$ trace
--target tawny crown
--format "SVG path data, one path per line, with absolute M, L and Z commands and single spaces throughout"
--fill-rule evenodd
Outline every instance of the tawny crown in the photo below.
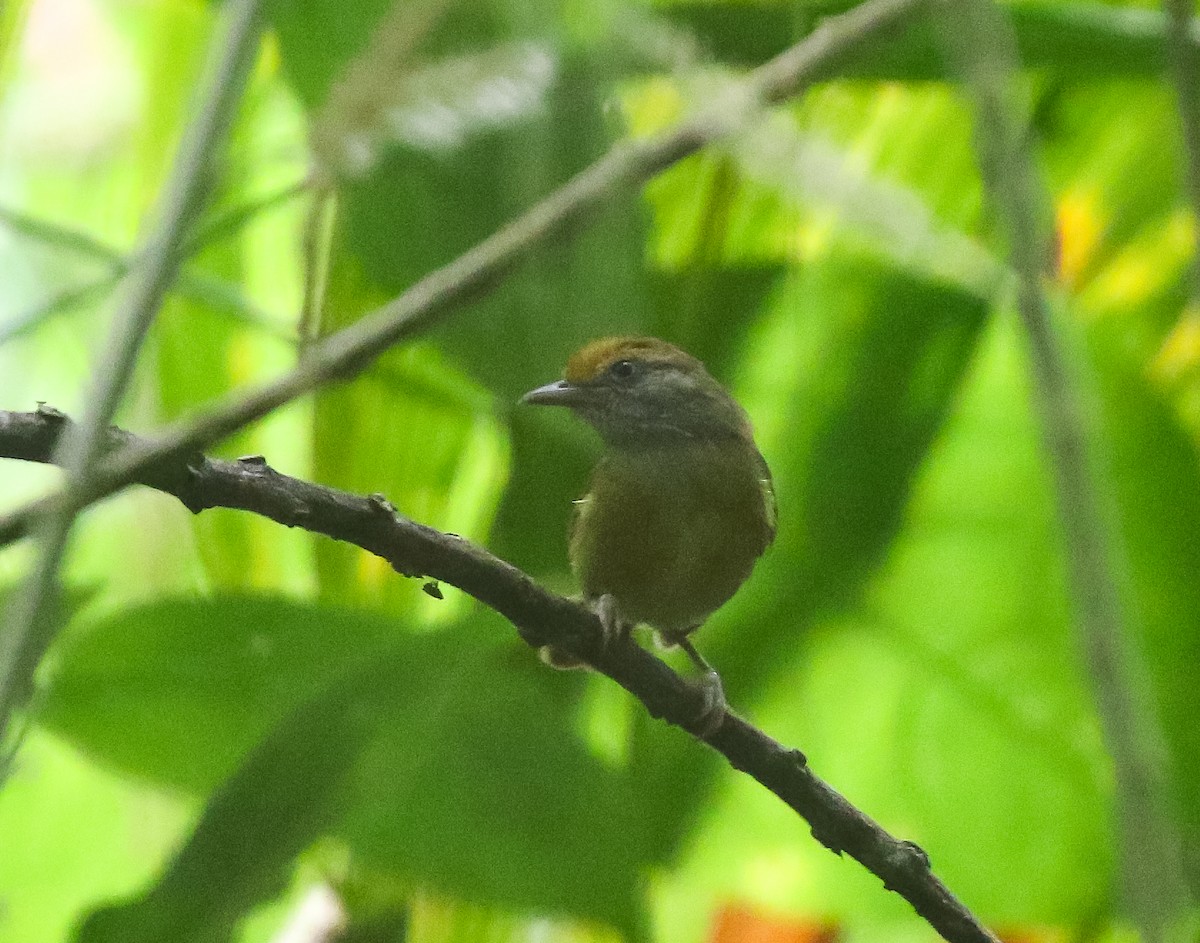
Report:
M 653 337 L 621 336 L 599 339 L 586 345 L 570 357 L 564 371 L 564 379 L 570 383 L 588 383 L 600 377 L 616 363 L 625 360 L 674 366 L 686 372 L 705 371 L 700 361 L 674 345 Z

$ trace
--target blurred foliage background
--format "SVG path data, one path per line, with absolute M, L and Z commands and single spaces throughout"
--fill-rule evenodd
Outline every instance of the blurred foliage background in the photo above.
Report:
M 564 593 L 566 522 L 597 445 L 569 419 L 514 408 L 520 392 L 555 378 L 569 351 L 592 337 L 628 330 L 660 335 L 700 355 L 748 407 L 778 485 L 780 538 L 745 588 L 699 635 L 737 710 L 804 752 L 818 773 L 892 831 L 923 846 L 948 886 L 1007 940 L 1117 940 L 1135 935 L 1118 881 L 1113 776 L 1071 624 L 1054 502 L 999 230 L 979 180 L 969 104 L 948 80 L 932 33 L 919 25 L 722 145 L 679 163 L 639 192 L 619 194 L 571 238 L 536 252 L 495 290 L 346 383 L 284 409 L 220 446 L 221 455 L 264 453 L 278 470 L 358 492 L 384 492 L 404 515 L 480 542 Z M 361 551 L 228 510 L 192 517 L 166 496 L 133 489 L 82 517 L 68 570 L 73 615 L 43 674 L 33 725 L 0 799 L 0 939 L 10 943 L 68 940 L 304 941 L 331 912 L 349 916 L 345 941 L 927 941 L 934 933 L 854 862 L 829 855 L 779 802 L 680 733 L 652 721 L 602 678 L 544 670 L 503 621 L 448 587 L 439 602 Z M 143 433 L 293 365 L 306 338 L 346 325 L 491 232 L 619 141 L 673 125 L 743 71 L 805 35 L 837 4 L 650 0 L 278 0 L 205 218 L 150 339 L 119 422 Z M 1049 292 L 1086 387 L 1131 630 L 1159 724 L 1190 889 L 1200 892 L 1200 465 L 1200 313 L 1187 303 L 1195 235 L 1159 11 L 1144 4 L 1030 0 L 1011 5 L 1037 157 L 1052 195 L 1059 256 Z M 106 302 L 175 156 L 220 8 L 193 0 L 5 0 L 0 26 L 0 409 L 26 410 L 41 400 L 78 416 L 87 371 L 112 312 Z M 2 462 L 0 490 L 8 508 L 56 482 L 54 470 Z M 15 585 L 31 557 L 22 545 L 0 550 L 0 585 Z

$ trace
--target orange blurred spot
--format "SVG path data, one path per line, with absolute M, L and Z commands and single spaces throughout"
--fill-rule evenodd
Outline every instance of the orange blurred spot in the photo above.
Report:
M 1065 194 L 1059 201 L 1056 212 L 1057 258 L 1056 269 L 1059 281 L 1068 288 L 1075 288 L 1098 247 L 1104 228 L 1097 207 L 1097 201 L 1093 192 L 1077 191 Z
M 768 916 L 743 906 L 732 905 L 723 907 L 718 913 L 716 921 L 709 939 L 709 943 L 837 943 L 840 937 L 840 929 L 836 924 L 799 920 L 789 920 L 775 916 Z

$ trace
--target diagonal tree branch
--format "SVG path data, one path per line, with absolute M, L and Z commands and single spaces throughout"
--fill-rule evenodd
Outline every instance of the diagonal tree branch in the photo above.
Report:
M 280 474 L 259 455 L 228 462 L 198 455 L 160 461 L 139 472 L 139 482 L 179 498 L 194 514 L 211 507 L 243 509 L 279 522 L 354 544 L 384 559 L 401 574 L 435 579 L 457 587 L 510 620 L 524 641 L 536 647 L 552 643 L 575 654 L 636 696 L 651 715 L 688 730 L 702 711 L 703 694 L 644 649 L 629 641 L 605 647 L 599 620 L 586 606 L 546 591 L 523 572 L 480 547 L 400 516 L 382 496 L 362 497 Z M 942 936 L 953 943 L 997 943 L 996 939 L 930 870 L 928 856 L 917 846 L 892 836 L 811 771 L 802 753 L 785 747 L 740 717 L 729 714 L 719 728 L 701 739 L 781 799 L 809 823 L 814 838 L 839 855 L 846 852 L 907 901 Z M 58 411 L 44 407 L 33 413 L 0 412 L 0 457 L 47 463 L 55 461 L 57 444 L 71 423 Z M 119 430 L 110 430 L 106 445 L 110 450 L 144 446 L 144 441 Z
M 62 464 L 69 487 L 75 488 L 88 483 L 105 439 L 105 433 L 132 375 L 138 352 L 179 265 L 180 251 L 190 226 L 194 223 L 211 178 L 213 159 L 225 137 L 258 46 L 261 0 L 240 0 L 227 6 L 223 14 L 223 31 L 211 54 L 204 98 L 185 141 L 162 200 L 161 217 L 150 232 L 120 294 L 112 329 L 89 386 L 85 420 L 61 441 Z M 57 584 L 57 577 L 78 507 L 66 502 L 40 518 L 35 529 L 39 544 L 30 576 L 9 607 L 0 639 L 0 744 L 4 741 L 12 714 L 27 695 L 35 669 L 54 635 L 53 621 L 43 617 Z
M 578 225 L 587 214 L 600 208 L 614 193 L 639 184 L 704 147 L 738 131 L 766 107 L 778 103 L 833 73 L 838 63 L 858 47 L 903 26 L 926 7 L 928 0 L 872 0 L 823 22 L 812 35 L 750 73 L 702 113 L 667 132 L 637 141 L 622 143 L 527 212 L 455 260 L 424 277 L 398 297 L 353 325 L 314 343 L 299 366 L 273 382 L 168 429 L 159 437 L 115 454 L 87 480 L 0 516 L 0 546 L 24 536 L 34 518 L 62 508 L 79 509 L 123 487 L 157 462 L 209 446 L 285 404 L 325 384 L 354 377 L 392 345 L 425 329 L 455 308 L 494 287 L 529 250 Z

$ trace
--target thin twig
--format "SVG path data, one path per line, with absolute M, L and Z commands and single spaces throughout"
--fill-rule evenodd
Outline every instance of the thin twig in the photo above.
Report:
M 320 182 L 315 185 L 303 225 L 302 252 L 302 269 L 304 277 L 301 307 L 296 329 L 301 357 L 307 357 L 310 346 L 319 335 L 328 282 L 330 251 L 338 206 L 336 191 L 325 183 Z
M 0 222 L 21 235 L 86 256 L 104 264 L 109 272 L 82 284 L 61 290 L 32 309 L 0 325 L 0 345 L 32 332 L 52 317 L 93 300 L 111 290 L 134 264 L 129 256 L 83 232 L 0 206 Z M 238 319 L 289 342 L 295 340 L 294 334 L 260 312 L 231 285 L 216 282 L 185 268 L 179 272 L 174 291 L 217 309 L 228 311 Z M 303 193 L 310 184 L 304 179 L 290 184 L 264 196 L 233 207 L 216 215 L 187 238 L 180 254 L 187 258 L 243 227 L 258 215 Z
M 124 253 L 84 231 L 67 226 L 8 207 L 0 206 L 0 222 L 17 234 L 53 247 L 67 250 L 111 264 L 123 272 L 129 268 L 130 262 Z M 195 254 L 212 243 L 242 228 L 259 215 L 304 193 L 310 185 L 308 178 L 303 178 L 258 197 L 225 209 L 203 223 L 182 241 L 181 253 L 185 255 Z
M 59 290 L 29 310 L 4 323 L 0 330 L 0 346 L 35 331 L 52 318 L 83 306 L 97 303 L 110 292 L 120 280 L 120 274 L 108 273 L 90 280 Z
M 754 71 L 700 115 L 667 132 L 638 141 L 622 143 L 527 212 L 450 263 L 430 273 L 397 298 L 352 325 L 315 343 L 299 366 L 277 380 L 168 429 L 155 440 L 112 456 L 86 483 L 51 494 L 0 517 L 0 547 L 24 535 L 33 517 L 61 507 L 81 508 L 116 491 L 158 460 L 205 448 L 289 402 L 325 384 L 357 375 L 391 345 L 430 326 L 452 309 L 490 290 L 531 249 L 562 233 L 624 189 L 637 185 L 709 144 L 735 133 L 764 109 L 795 94 L 808 85 L 826 76 L 856 48 L 906 24 L 929 0 L 872 0 L 824 22 L 812 35 Z
M 297 343 L 297 334 L 283 324 L 281 317 L 274 316 L 247 297 L 237 283 L 202 272 L 183 270 L 178 273 L 177 280 L 171 288 L 172 294 L 198 305 L 202 314 L 211 314 L 254 329 L 262 334 L 292 345 Z M 0 346 L 35 332 L 49 320 L 72 309 L 96 302 L 109 293 L 120 280 L 120 276 L 105 275 L 58 292 L 31 310 L 0 327 Z
M 204 99 L 184 143 L 163 198 L 160 220 L 152 229 L 139 255 L 140 261 L 125 281 L 111 333 L 92 380 L 84 421 L 61 443 L 63 467 L 72 490 L 89 482 L 109 425 L 132 375 L 137 354 L 178 267 L 185 235 L 196 219 L 210 181 L 213 160 L 225 138 L 258 47 L 261 0 L 242 0 L 226 5 L 222 34 L 213 50 Z M 10 606 L 0 643 L 0 745 L 4 741 L 13 712 L 23 702 L 31 688 L 34 671 L 54 635 L 53 621 L 44 617 L 78 508 L 67 502 L 41 518 L 36 529 L 38 552 L 29 578 Z
M 259 457 L 230 462 L 195 455 L 187 459 L 161 462 L 139 474 L 140 482 L 177 497 L 194 513 L 213 507 L 240 509 L 355 545 L 386 560 L 400 574 L 427 577 L 459 588 L 512 621 L 522 639 L 534 648 L 551 643 L 576 655 L 638 697 L 652 716 L 689 730 L 777 796 L 807 821 L 815 838 L 832 851 L 850 855 L 906 900 L 944 938 L 955 943 L 997 943 L 996 939 L 931 871 L 926 853 L 911 843 L 895 838 L 812 772 L 801 752 L 785 747 L 743 719 L 729 713 L 718 729 L 702 737 L 692 729 L 704 705 L 704 695 L 654 656 L 633 643 L 607 644 L 596 614 L 578 602 L 550 593 L 521 571 L 472 543 L 404 518 L 380 496 L 362 497 L 282 475 Z M 60 413 L 45 407 L 34 413 L 0 412 L 0 456 L 38 462 L 53 462 L 56 442 L 70 422 Z M 146 444 L 128 433 L 112 430 L 107 445 L 119 450 Z
M 1171 922 L 1181 916 L 1188 896 L 1182 868 L 1182 839 L 1170 810 L 1165 742 L 1145 694 L 1148 689 L 1144 669 L 1131 642 L 1121 590 L 1119 541 L 1112 534 L 1103 497 L 1112 490 L 1102 483 L 1081 387 L 1052 319 L 1042 287 L 1050 258 L 1049 203 L 1031 153 L 1026 123 L 1019 119 L 1015 94 L 1016 54 L 1010 25 L 992 0 L 956 0 L 942 3 L 943 15 L 938 20 L 946 51 L 968 86 L 976 109 L 976 148 L 984 181 L 1005 225 L 1011 263 L 1018 277 L 1017 304 L 1028 340 L 1035 396 L 1056 497 L 1078 639 L 1087 665 L 1095 705 L 1115 768 L 1123 882 L 1127 902 L 1147 943 L 1161 940 Z

